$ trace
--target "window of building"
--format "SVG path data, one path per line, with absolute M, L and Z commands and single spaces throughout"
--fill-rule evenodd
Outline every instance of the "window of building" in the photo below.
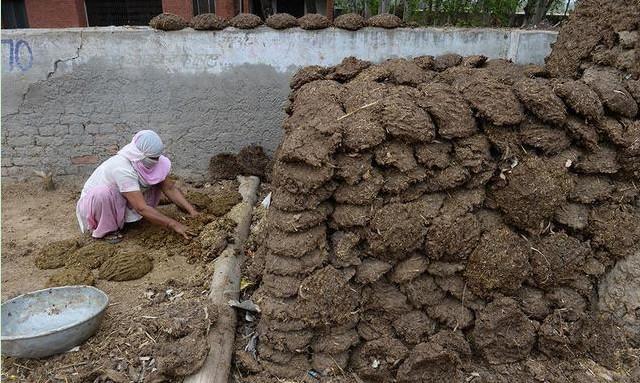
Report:
M 2 0 L 1 5 L 2 18 L 1 25 L 3 29 L 28 28 L 28 24 L 25 7 L 24 0 Z
M 302 17 L 305 13 L 305 1 L 293 0 L 281 0 L 277 1 L 274 1 L 275 5 L 274 7 L 278 13 L 287 13 L 292 15 L 296 17 Z
M 162 7 L 162 0 L 85 0 L 88 22 L 89 26 L 102 26 L 141 25 L 147 25 L 151 18 L 163 12 Z
M 326 0 L 271 0 L 271 8 L 274 13 L 288 13 L 296 17 L 300 17 L 309 13 L 317 13 L 325 15 L 326 13 Z
M 215 13 L 215 0 L 193 0 L 193 11 L 194 15 L 197 15 L 207 13 Z

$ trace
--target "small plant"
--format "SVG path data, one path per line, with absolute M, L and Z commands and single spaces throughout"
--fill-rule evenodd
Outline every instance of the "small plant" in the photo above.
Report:
M 43 184 L 43 189 L 46 191 L 51 191 L 56 189 L 56 185 L 53 179 L 53 173 L 51 170 L 47 171 L 48 172 L 38 170 L 34 170 L 34 174 L 37 176 L 42 178 Z

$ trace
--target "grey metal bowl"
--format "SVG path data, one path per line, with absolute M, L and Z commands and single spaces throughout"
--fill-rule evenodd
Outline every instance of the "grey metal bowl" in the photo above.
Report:
M 21 295 L 2 304 L 1 309 L 1 350 L 4 355 L 23 358 L 41 358 L 66 351 L 83 342 L 96 332 L 101 322 L 109 300 L 107 295 L 99 289 L 88 286 L 65 286 L 41 290 Z

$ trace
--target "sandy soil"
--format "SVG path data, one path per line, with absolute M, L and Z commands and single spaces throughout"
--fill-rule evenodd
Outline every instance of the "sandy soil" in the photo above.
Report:
M 75 216 L 75 205 L 80 189 L 79 185 L 68 184 L 60 185 L 57 191 L 49 192 L 43 191 L 38 183 L 2 184 L 2 300 L 45 287 L 47 280 L 57 270 L 40 270 L 34 264 L 34 259 L 38 249 L 47 243 L 81 236 Z M 109 294 L 112 305 L 127 303 L 136 298 L 130 291 L 140 289 L 141 293 L 146 285 L 158 283 L 163 283 L 170 279 L 177 279 L 194 272 L 198 265 L 188 265 L 185 257 L 178 256 L 168 257 L 164 256 L 155 263 L 153 272 L 138 280 L 123 282 L 113 282 L 98 280 L 96 286 Z
M 168 240 L 162 245 L 147 249 L 146 254 L 153 259 L 153 270 L 139 279 L 121 282 L 96 279 L 96 287 L 109 294 L 110 302 L 99 332 L 80 346 L 79 352 L 58 355 L 39 360 L 22 360 L 3 357 L 2 380 L 69 382 L 92 381 L 106 378 L 117 381 L 175 381 L 165 377 L 189 374 L 198 369 L 208 350 L 205 342 L 206 330 L 216 318 L 216 312 L 205 310 L 207 283 L 211 270 L 211 263 L 195 262 L 188 263 L 186 257 L 176 254 Z M 68 239 L 90 239 L 79 232 L 75 214 L 75 204 L 81 188 L 76 184 L 60 185 L 56 191 L 45 193 L 37 183 L 2 184 L 2 300 L 46 287 L 49 277 L 60 270 L 41 270 L 35 266 L 34 261 L 41 248 L 52 242 Z M 140 246 L 139 235 L 148 233 L 144 222 L 134 230 L 124 230 L 124 240 L 118 247 Z M 176 311 L 189 320 L 185 337 L 179 338 L 169 330 Z M 181 345 L 186 342 L 196 342 L 185 350 Z M 221 190 L 214 186 L 210 189 L 199 189 L 205 192 Z M 172 206 L 161 206 L 165 210 L 176 209 Z M 184 349 L 176 354 L 173 347 Z M 174 234 L 167 232 L 167 240 Z

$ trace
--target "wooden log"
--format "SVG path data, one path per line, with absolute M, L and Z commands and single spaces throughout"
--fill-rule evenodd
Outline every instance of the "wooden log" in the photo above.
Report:
M 239 191 L 243 198 L 242 202 L 233 209 L 231 216 L 236 221 L 237 225 L 234 235 L 235 239 L 234 243 L 230 244 L 215 261 L 215 270 L 211 280 L 209 298 L 218 310 L 218 321 L 211 327 L 208 337 L 210 351 L 202 368 L 195 374 L 187 377 L 183 382 L 188 383 L 199 383 L 228 382 L 234 346 L 236 325 L 237 321 L 235 309 L 228 305 L 228 300 L 239 299 L 240 285 L 240 269 L 244 258 L 243 245 L 248 236 L 251 222 L 253 207 L 257 201 L 257 191 L 260 181 L 257 177 L 239 177 L 240 184 Z

